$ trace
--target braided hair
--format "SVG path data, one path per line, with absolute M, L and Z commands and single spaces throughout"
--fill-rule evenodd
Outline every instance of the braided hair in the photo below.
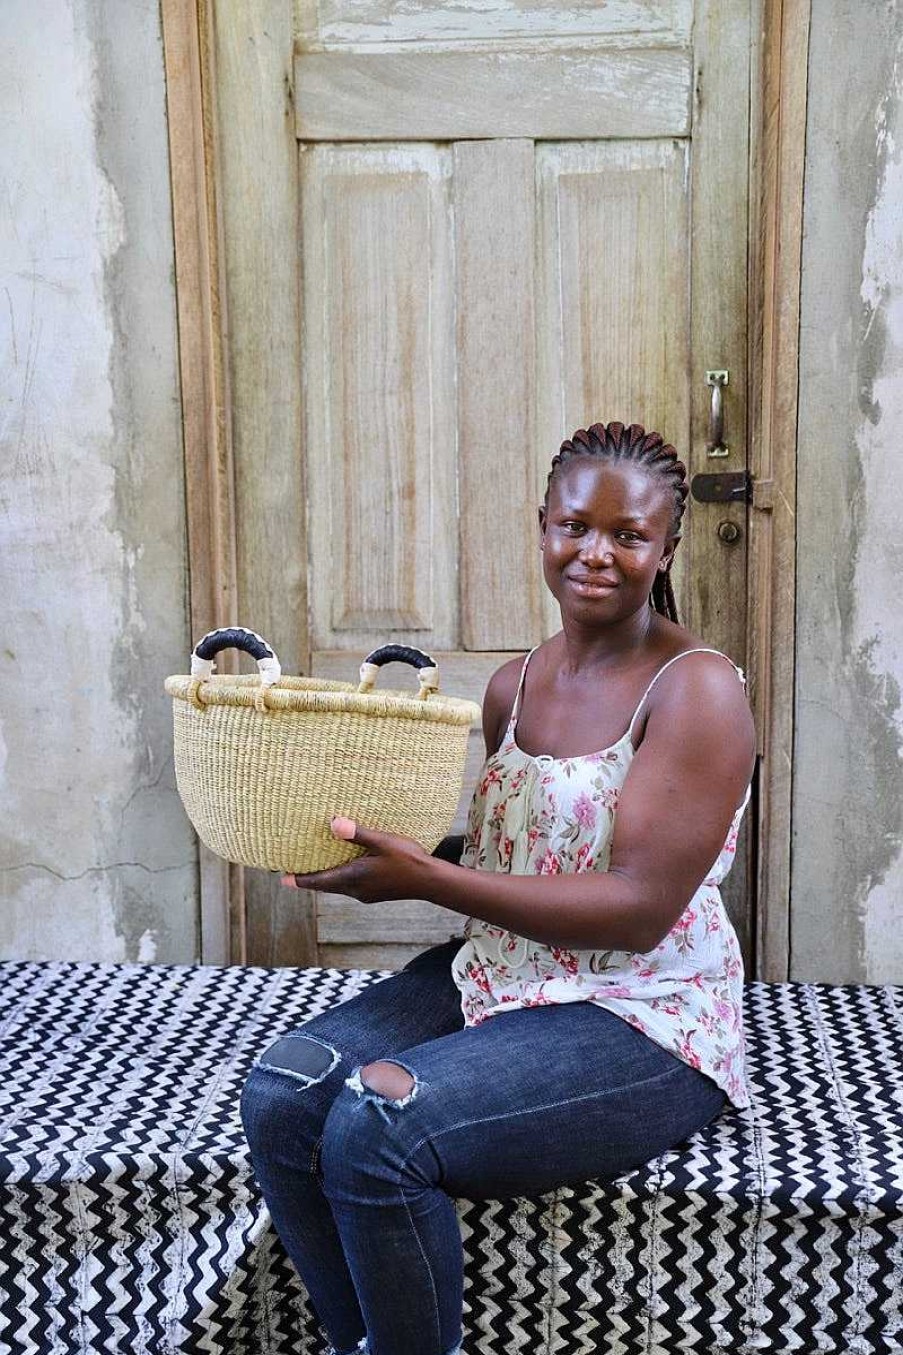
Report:
M 680 524 L 689 490 L 686 468 L 679 459 L 675 447 L 665 443 L 660 433 L 653 431 L 647 432 L 641 425 L 634 423 L 628 426 L 616 421 L 606 425 L 595 423 L 585 430 L 580 428 L 568 439 L 563 442 L 558 453 L 553 459 L 548 477 L 545 498 L 547 504 L 552 481 L 558 469 L 576 456 L 604 457 L 614 462 L 628 461 L 654 475 L 661 476 L 673 490 L 674 502 L 669 537 L 680 539 Z M 650 596 L 650 605 L 663 616 L 675 622 L 679 619 L 668 566 L 668 570 L 658 571 Z

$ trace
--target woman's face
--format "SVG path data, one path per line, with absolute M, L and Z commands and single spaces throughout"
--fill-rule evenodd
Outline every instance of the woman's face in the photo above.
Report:
M 669 564 L 677 542 L 670 534 L 675 495 L 665 480 L 630 462 L 614 462 L 578 455 L 557 470 L 553 477 L 546 506 L 540 510 L 544 578 L 565 616 L 587 623 L 618 620 L 647 605 L 657 572 Z

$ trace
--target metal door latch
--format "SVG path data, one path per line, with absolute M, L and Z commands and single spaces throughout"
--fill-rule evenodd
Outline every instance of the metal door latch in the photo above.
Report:
M 702 503 L 739 503 L 751 505 L 756 509 L 765 512 L 773 511 L 775 504 L 775 484 L 772 478 L 755 479 L 748 469 L 738 471 L 715 473 L 700 473 L 693 476 L 690 483 L 691 497 Z
M 752 477 L 748 469 L 730 472 L 716 473 L 699 473 L 692 477 L 690 488 L 693 498 L 702 503 L 743 503 L 748 504 L 752 502 Z

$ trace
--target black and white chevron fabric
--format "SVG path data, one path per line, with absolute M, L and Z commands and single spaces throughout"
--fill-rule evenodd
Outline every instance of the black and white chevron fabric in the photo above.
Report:
M 252 1060 L 279 1034 L 382 977 L 360 971 L 10 963 L 0 966 L 0 1355 L 322 1355 L 327 1346 L 271 1227 L 251 1174 L 238 1116 L 239 1090 Z M 875 1355 L 903 1353 L 903 987 L 751 983 L 745 993 L 753 1105 L 742 1112 L 732 1108 L 689 1142 L 617 1180 L 517 1201 L 458 1204 L 466 1257 L 465 1355 L 753 1355 L 788 1352 Z

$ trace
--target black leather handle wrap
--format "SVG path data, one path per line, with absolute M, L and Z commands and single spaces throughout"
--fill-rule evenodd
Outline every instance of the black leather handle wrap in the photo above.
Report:
M 209 660 L 222 650 L 230 648 L 236 648 L 248 653 L 256 660 L 273 657 L 274 651 L 258 634 L 244 628 L 233 627 L 215 630 L 205 635 L 196 645 L 194 652 L 200 659 Z
M 393 662 L 403 662 L 419 670 L 424 668 L 437 667 L 434 659 L 418 649 L 398 644 L 388 644 L 371 652 L 363 662 L 380 667 Z

